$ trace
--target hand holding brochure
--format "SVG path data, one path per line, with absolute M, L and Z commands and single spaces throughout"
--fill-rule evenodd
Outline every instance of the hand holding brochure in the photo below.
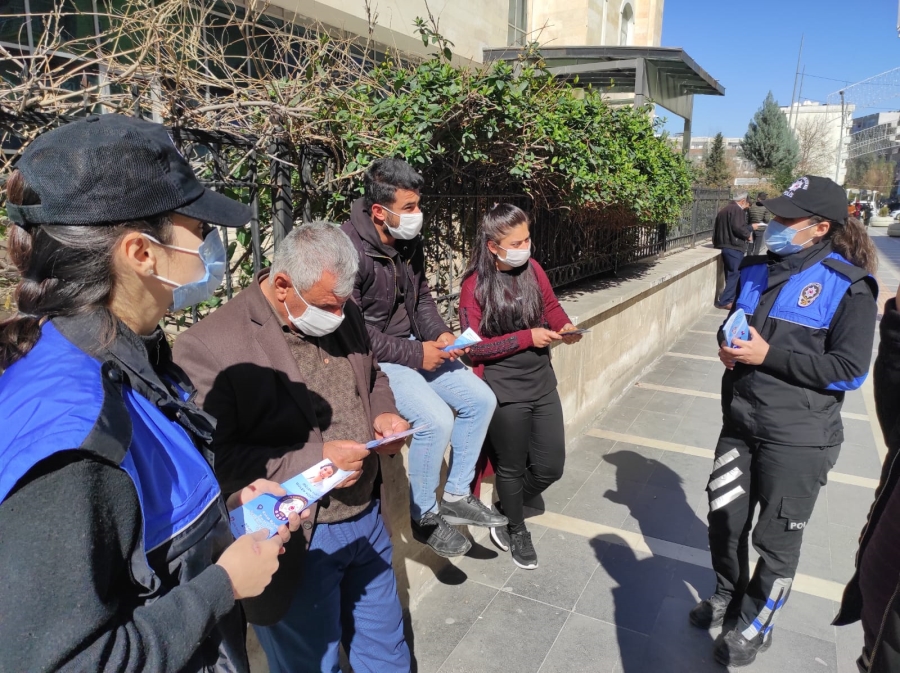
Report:
M 482 340 L 470 327 L 458 337 L 456 339 L 452 344 L 441 349 L 446 352 L 465 348 L 481 341 Z
M 429 424 L 421 424 L 415 428 L 414 428 L 385 437 L 371 441 L 366 444 L 366 448 L 372 450 L 384 445 L 395 442 L 401 439 L 408 437 L 421 430 L 427 428 Z
M 286 490 L 286 495 L 280 496 L 264 494 L 230 512 L 230 527 L 233 535 L 237 537 L 263 529 L 268 529 L 271 536 L 276 534 L 278 527 L 286 523 L 291 513 L 300 513 L 354 473 L 339 469 L 329 460 L 325 459 L 296 476 L 280 484 Z M 368 442 L 365 446 L 370 450 L 408 436 L 427 426 L 420 424 L 417 428 Z
M 737 309 L 729 318 L 723 327 L 724 337 L 725 335 L 727 347 L 733 347 L 733 343 L 736 338 L 745 341 L 750 339 L 750 333 L 749 326 L 744 309 Z

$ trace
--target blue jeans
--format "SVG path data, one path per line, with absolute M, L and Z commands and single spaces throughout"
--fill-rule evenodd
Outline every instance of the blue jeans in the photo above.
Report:
M 444 493 L 463 496 L 469 494 L 474 477 L 475 469 L 496 404 L 496 399 L 489 386 L 458 361 L 447 361 L 434 372 L 413 369 L 393 363 L 378 363 L 389 378 L 399 413 L 414 426 L 428 424 L 427 428 L 414 434 L 409 450 L 408 473 L 410 484 L 411 517 L 417 521 L 430 512 L 436 512 L 438 508 L 436 496 L 445 449 L 449 443 L 451 447 L 450 465 Z
M 376 500 L 362 513 L 346 521 L 316 524 L 302 572 L 303 577 L 286 615 L 274 626 L 253 626 L 267 659 L 270 673 L 339 673 L 339 644 L 343 644 L 355 673 L 408 673 L 410 669 L 410 653 L 404 637 L 402 614 L 392 564 L 392 546 Z
M 721 306 L 731 304 L 735 301 L 740 272 L 739 268 L 744 256 L 742 251 L 730 249 L 721 249 L 724 270 L 725 284 L 723 291 L 717 303 Z

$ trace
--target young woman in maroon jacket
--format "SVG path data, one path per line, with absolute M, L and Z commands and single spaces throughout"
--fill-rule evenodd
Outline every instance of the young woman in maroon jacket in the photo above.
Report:
M 521 568 L 532 569 L 538 566 L 536 552 L 524 522 L 523 503 L 537 496 L 562 476 L 565 457 L 564 425 L 556 378 L 550 362 L 550 346 L 554 341 L 577 342 L 582 336 L 565 333 L 576 329 L 560 305 L 542 268 L 530 257 L 531 245 L 528 214 L 513 205 L 501 204 L 494 206 L 482 219 L 473 253 L 461 287 L 460 306 L 461 328 L 474 330 L 483 340 L 471 348 L 470 355 L 476 373 L 488 383 L 497 397 L 498 405 L 488 431 L 487 447 L 496 472 L 496 485 L 502 511 L 509 519 L 508 527 L 491 528 L 491 538 L 501 550 L 510 551 L 515 564 Z

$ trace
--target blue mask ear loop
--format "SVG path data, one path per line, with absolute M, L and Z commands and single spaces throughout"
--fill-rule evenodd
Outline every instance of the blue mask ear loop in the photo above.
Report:
M 197 250 L 193 250 L 186 248 L 162 243 L 152 235 L 144 233 L 144 237 L 161 247 L 168 248 L 177 251 L 195 255 L 195 256 L 200 257 L 199 249 Z M 152 277 L 175 288 L 182 287 L 183 285 L 161 276 L 154 273 Z

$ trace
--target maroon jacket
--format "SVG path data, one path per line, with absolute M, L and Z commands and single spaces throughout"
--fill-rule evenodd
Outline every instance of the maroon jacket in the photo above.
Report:
M 460 322 L 462 331 L 470 328 L 482 338 L 481 342 L 471 347 L 469 356 L 474 366 L 474 372 L 483 379 L 484 362 L 501 359 L 534 346 L 531 329 L 523 329 L 509 334 L 496 337 L 484 337 L 481 331 L 482 310 L 475 298 L 477 275 L 472 273 L 462 284 L 460 295 Z M 560 305 L 544 269 L 532 258 L 529 262 L 536 276 L 542 293 L 544 306 L 542 323 L 554 331 L 558 331 L 571 321 Z

